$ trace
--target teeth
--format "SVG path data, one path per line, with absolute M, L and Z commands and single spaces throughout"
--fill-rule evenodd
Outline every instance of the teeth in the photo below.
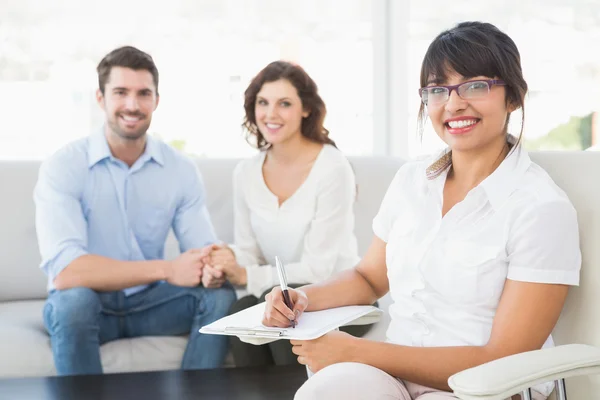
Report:
M 139 120 L 141 118 L 137 117 L 134 117 L 122 115 L 122 118 L 127 121 L 130 122 L 134 122 Z
M 277 124 L 267 123 L 266 126 L 271 129 L 276 129 L 281 127 L 283 125 Z
M 461 120 L 457 121 L 452 121 L 448 122 L 449 127 L 452 128 L 462 128 L 473 125 L 478 122 L 476 121 L 478 120 Z

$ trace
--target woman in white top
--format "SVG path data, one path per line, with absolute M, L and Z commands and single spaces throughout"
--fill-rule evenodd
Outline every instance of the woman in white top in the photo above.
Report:
M 439 35 L 428 48 L 421 70 L 421 123 L 428 116 L 435 131 L 449 147 L 439 156 L 408 162 L 402 166 L 391 183 L 373 223 L 374 236 L 371 246 L 358 266 L 326 282 L 291 290 L 295 313 L 356 304 L 369 304 L 389 291 L 393 300 L 389 310 L 391 318 L 386 344 L 352 337 L 342 332 L 332 332 L 314 341 L 292 341 L 299 362 L 316 372 L 297 393 L 296 399 L 451 399 L 447 379 L 455 373 L 511 354 L 552 346 L 551 332 L 559 316 L 570 285 L 578 285 L 581 260 L 576 212 L 565 194 L 540 167 L 532 162 L 518 139 L 506 133 L 511 112 L 523 107 L 527 86 L 522 76 L 519 53 L 512 39 L 492 25 L 478 22 L 465 22 Z M 268 296 L 263 323 L 272 326 L 287 326 L 295 316 L 283 303 L 280 290 L 276 288 Z M 552 389 L 550 385 L 539 385 L 533 393 L 535 399 L 545 399 Z
M 206 286 L 219 285 L 225 277 L 235 285 L 246 287 L 250 295 L 239 300 L 232 308 L 233 312 L 255 305 L 279 282 L 275 267 L 275 255 L 285 263 L 288 282 L 295 285 L 320 282 L 341 271 L 354 267 L 359 261 L 355 236 L 353 207 L 356 193 L 354 173 L 348 161 L 328 136 L 328 131 L 323 127 L 326 111 L 325 105 L 318 93 L 316 84 L 300 66 L 278 60 L 268 65 L 253 79 L 245 93 L 245 127 L 254 143 L 262 151 L 254 157 L 240 162 L 234 170 L 234 245 L 214 250 L 204 273 L 212 275 L 212 282 L 205 282 Z M 297 363 L 288 341 L 280 341 L 269 346 L 252 346 L 233 339 L 232 344 L 233 355 L 237 366 Z M 365 332 L 364 327 L 354 333 Z

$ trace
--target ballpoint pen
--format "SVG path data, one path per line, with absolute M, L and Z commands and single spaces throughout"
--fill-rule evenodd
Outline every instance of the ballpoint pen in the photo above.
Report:
M 284 267 L 280 260 L 278 256 L 276 256 L 275 259 L 277 272 L 279 277 L 280 285 L 286 306 L 293 312 L 293 305 L 288 291 L 287 280 Z M 295 320 L 291 320 L 292 327 L 295 328 L 296 323 Z

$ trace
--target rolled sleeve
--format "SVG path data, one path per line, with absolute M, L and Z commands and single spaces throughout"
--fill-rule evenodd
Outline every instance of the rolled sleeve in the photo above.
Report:
M 80 203 L 81 191 L 79 169 L 67 159 L 57 157 L 42 164 L 34 192 L 34 200 L 36 208 L 36 214 L 35 218 L 37 239 L 42 260 L 40 267 L 49 278 L 48 289 L 52 289 L 54 280 L 64 268 L 77 258 L 87 253 L 87 223 Z
M 42 270 L 45 272 L 49 279 L 49 290 L 53 289 L 54 287 L 52 283 L 56 277 L 60 274 L 60 272 L 76 259 L 84 255 L 88 254 L 87 250 L 77 245 L 71 245 L 66 247 L 61 251 L 57 255 L 54 259 L 49 260 L 41 265 Z
M 247 276 L 247 284 L 246 286 L 248 293 L 260 298 L 265 291 L 279 284 L 278 277 L 275 271 L 275 268 L 269 265 L 260 265 L 257 264 L 246 266 Z M 290 266 L 287 266 L 286 270 L 290 270 Z
M 569 202 L 560 200 L 547 203 L 530 208 L 519 216 L 511 231 L 510 239 L 508 243 L 508 258 L 509 262 L 508 279 L 519 281 L 554 284 L 578 285 L 581 265 L 581 256 L 576 211 Z
M 206 204 L 206 193 L 200 172 L 196 166 L 191 160 L 188 160 L 187 167 L 182 175 L 188 178 L 181 181 L 185 183 L 182 187 L 182 195 L 173 220 L 173 229 L 179 243 L 181 252 L 204 247 L 217 241 L 216 235 Z

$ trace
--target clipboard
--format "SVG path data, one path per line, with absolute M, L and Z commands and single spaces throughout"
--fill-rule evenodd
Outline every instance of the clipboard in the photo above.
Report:
M 264 302 L 214 322 L 201 328 L 199 332 L 205 334 L 215 334 L 239 337 L 241 341 L 257 345 L 264 344 L 283 339 L 292 340 L 313 340 L 344 325 L 356 325 L 371 324 L 379 321 L 383 312 L 379 308 L 372 306 L 348 306 L 303 313 L 298 320 L 298 325 L 294 328 L 281 328 L 267 327 L 261 324 L 266 303 Z

